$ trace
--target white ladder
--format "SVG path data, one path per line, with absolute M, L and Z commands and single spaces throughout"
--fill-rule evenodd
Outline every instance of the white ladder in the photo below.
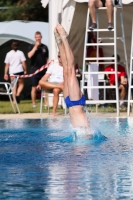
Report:
M 128 106 L 127 113 L 129 117 L 130 114 L 130 104 L 133 103 L 133 100 L 131 94 L 131 89 L 133 89 L 132 81 L 133 73 L 133 20 L 132 22 L 132 32 L 131 45 L 131 49 L 130 62 L 130 66 L 129 79 L 129 83 L 128 98 Z
M 100 38 L 99 36 L 99 32 L 111 32 L 107 29 L 99 29 L 99 20 L 98 11 L 101 10 L 106 10 L 106 7 L 102 7 L 98 9 L 97 10 L 97 29 L 94 29 L 93 32 L 97 32 L 97 43 L 87 43 L 88 39 L 88 32 L 92 32 L 92 30 L 89 30 L 89 17 L 90 19 L 89 13 L 90 15 L 89 8 L 88 11 L 86 23 L 85 42 L 84 46 L 84 50 L 83 65 L 82 78 L 81 89 L 84 94 L 84 92 L 85 89 L 92 88 L 105 89 L 109 88 L 110 89 L 115 88 L 116 92 L 116 100 L 86 100 L 86 104 L 90 104 L 109 103 L 116 103 L 117 107 L 117 116 L 119 116 L 119 94 L 118 90 L 117 71 L 117 41 L 118 39 L 123 42 L 126 70 L 128 74 L 128 65 L 126 49 L 125 38 L 123 20 L 122 7 L 115 7 L 114 5 L 114 29 L 111 30 L 112 33 L 113 31 L 113 37 L 108 37 Z M 104 75 L 108 72 L 88 72 L 86 69 L 86 63 L 87 59 L 88 61 L 90 60 L 95 61 L 95 60 L 97 61 L 92 63 L 103 64 L 114 64 L 115 68 L 115 72 L 109 72 L 109 74 L 115 74 L 115 86 L 85 86 L 85 75 L 94 74 L 104 74 Z M 99 47 L 101 46 L 113 46 L 114 48 L 114 57 L 99 57 Z M 120 20 L 122 32 L 122 37 L 117 37 L 116 21 L 117 15 L 117 9 L 120 9 Z M 92 57 L 87 58 L 86 56 L 87 54 L 87 46 L 97 46 L 97 56 L 96 58 Z M 103 43 L 101 44 L 100 42 L 106 40 L 113 40 L 113 42 L 109 43 Z M 113 62 L 110 62 L 110 60 L 113 60 Z M 104 60 L 105 62 L 102 61 Z

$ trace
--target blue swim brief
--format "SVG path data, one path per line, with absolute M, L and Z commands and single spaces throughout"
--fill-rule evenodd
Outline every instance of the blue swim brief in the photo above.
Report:
M 65 102 L 68 108 L 71 107 L 81 105 L 79 106 L 84 106 L 85 104 L 85 102 L 86 100 L 84 95 L 82 95 L 81 99 L 80 99 L 76 101 L 71 101 L 68 95 L 65 99 Z

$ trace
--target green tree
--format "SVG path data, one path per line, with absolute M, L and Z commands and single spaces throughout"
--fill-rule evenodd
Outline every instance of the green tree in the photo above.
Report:
M 19 20 L 37 21 L 41 21 L 48 22 L 48 6 L 45 8 L 43 8 L 41 3 L 40 0 L 1 0 L 0 3 L 0 7 L 5 7 L 5 9 L 1 9 L 0 12 L 0 21 L 4 21 Z

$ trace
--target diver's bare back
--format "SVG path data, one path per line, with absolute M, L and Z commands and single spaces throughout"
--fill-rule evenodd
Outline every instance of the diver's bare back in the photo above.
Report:
M 70 107 L 69 110 L 70 117 L 71 121 L 71 123 L 75 129 L 76 128 L 83 126 L 84 127 L 89 127 L 89 122 L 87 118 L 87 116 L 83 109 L 83 106 L 72 106 L 74 107 Z

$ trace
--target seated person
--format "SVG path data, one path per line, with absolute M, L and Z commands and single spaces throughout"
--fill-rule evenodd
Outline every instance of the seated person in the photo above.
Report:
M 49 92 L 53 92 L 54 95 L 53 100 L 53 109 L 52 111 L 53 115 L 56 115 L 56 111 L 58 104 L 59 98 L 59 94 L 62 92 L 63 88 L 63 70 L 62 63 L 60 55 L 60 53 L 58 53 L 58 62 L 55 62 L 50 65 L 47 70 L 45 75 L 43 76 L 39 82 L 39 84 L 47 93 L 47 91 Z
M 100 7 L 105 7 L 106 5 L 107 9 L 108 25 L 108 29 L 111 30 L 113 29 L 113 7 L 112 0 L 89 0 L 88 6 L 90 10 L 90 13 L 92 24 L 89 28 L 91 30 L 95 29 L 97 28 L 96 19 L 96 9 Z
M 127 77 L 125 69 L 122 65 L 118 64 L 117 66 L 118 78 L 118 87 L 119 85 L 118 89 L 120 90 L 120 109 L 126 110 L 124 109 L 126 109 L 124 105 L 123 106 L 123 101 L 125 98 L 127 90 L 127 80 L 126 76 Z M 110 85 L 112 86 L 115 85 L 115 74 L 107 74 L 109 73 L 106 74 L 107 80 L 108 80 Z M 107 72 L 111 72 L 115 71 L 115 69 L 114 64 L 107 66 L 104 71 Z M 117 61 L 119 64 L 120 60 L 120 57 L 121 56 L 117 55 Z M 114 57 L 114 56 L 115 55 L 111 56 Z

